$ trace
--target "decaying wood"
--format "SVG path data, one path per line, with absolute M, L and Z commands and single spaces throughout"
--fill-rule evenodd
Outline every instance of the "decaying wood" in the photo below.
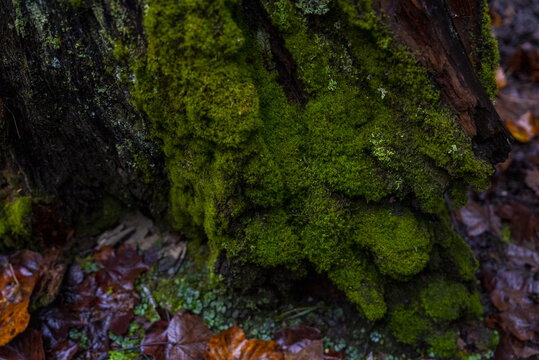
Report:
M 379 6 L 391 28 L 398 38 L 412 50 L 422 64 L 428 69 L 439 86 L 442 96 L 458 115 L 460 125 L 466 134 L 472 137 L 475 153 L 494 163 L 504 161 L 510 149 L 511 136 L 503 124 L 481 84 L 473 65 L 468 56 L 478 46 L 477 42 L 480 37 L 479 7 L 480 1 L 474 0 L 378 0 Z

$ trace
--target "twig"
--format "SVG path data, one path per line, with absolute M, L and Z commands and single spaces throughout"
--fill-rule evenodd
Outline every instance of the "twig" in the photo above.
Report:
M 12 275 L 12 276 L 15 281 L 18 287 L 19 285 L 20 287 L 20 284 L 15 274 L 15 272 L 13 268 L 11 263 L 7 264 L 9 265 Z

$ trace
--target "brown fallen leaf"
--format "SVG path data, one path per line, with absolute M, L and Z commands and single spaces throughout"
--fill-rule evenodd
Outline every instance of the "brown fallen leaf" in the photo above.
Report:
M 285 351 L 284 356 L 284 360 L 321 360 L 325 359 L 324 355 L 323 342 L 322 340 L 311 340 L 302 342 L 303 347 L 297 352 Z
M 539 133 L 539 120 L 531 111 L 527 111 L 517 119 L 506 120 L 505 123 L 508 129 L 514 137 L 514 138 L 520 142 L 525 143 L 529 142 L 532 139 Z
M 484 207 L 470 198 L 465 206 L 458 210 L 456 214 L 459 221 L 466 225 L 468 234 L 471 236 L 477 236 L 489 230 L 495 234 L 499 233 L 501 224 L 499 218 L 491 211 L 490 206 L 486 205 Z
M 491 281 L 491 286 L 493 289 L 490 295 L 493 304 L 501 312 L 495 316 L 494 320 L 501 328 L 510 333 L 517 339 L 521 341 L 538 341 L 537 330 L 539 327 L 539 308 L 536 302 L 539 297 L 539 281 L 535 279 L 539 265 L 539 254 L 511 243 L 506 251 L 508 260 L 506 265 L 498 271 L 496 275 Z
M 539 81 L 539 49 L 535 47 L 530 43 L 525 43 L 520 45 L 517 50 L 512 57 L 509 62 L 508 71 L 513 74 L 526 73 L 531 75 L 534 81 Z
M 161 320 L 154 323 L 150 327 L 146 332 L 141 345 L 142 353 L 147 355 L 151 355 L 156 360 L 191 360 L 204 359 L 204 355 L 208 342 L 214 333 L 210 331 L 204 322 L 203 318 L 197 315 L 191 314 L 184 310 L 179 310 L 169 322 Z
M 539 170 L 531 170 L 526 172 L 525 181 L 527 186 L 534 190 L 536 194 L 539 194 Z
M 276 333 L 274 337 L 276 342 L 285 350 L 285 360 L 300 360 L 307 359 L 320 360 L 324 359 L 324 353 L 322 337 L 318 329 L 303 324 L 287 328 Z
M 43 344 L 42 335 L 40 331 L 32 329 L 28 329 L 20 334 L 7 345 L 0 348 L 0 360 L 45 360 L 45 354 Z
M 7 344 L 16 336 L 25 330 L 30 319 L 28 311 L 28 307 L 31 295 L 39 276 L 39 269 L 43 258 L 37 253 L 27 250 L 23 250 L 17 252 L 9 257 L 0 256 L 0 346 Z
M 208 349 L 205 355 L 205 360 L 285 360 L 284 352 L 276 342 L 272 340 L 268 341 L 251 339 L 247 340 L 244 332 L 239 326 L 233 326 L 209 340 Z
M 539 215 L 528 206 L 515 202 L 507 203 L 502 205 L 497 208 L 496 213 L 500 218 L 509 221 L 511 230 L 511 235 L 516 244 L 522 244 L 527 242 L 532 243 L 536 241 L 539 230 Z

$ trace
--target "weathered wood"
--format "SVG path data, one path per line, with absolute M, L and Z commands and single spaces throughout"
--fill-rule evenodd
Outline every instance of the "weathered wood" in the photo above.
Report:
M 504 161 L 510 149 L 511 136 L 500 119 L 480 82 L 477 74 L 480 66 L 476 50 L 481 39 L 480 15 L 480 0 L 380 0 L 380 7 L 395 34 L 410 48 L 425 67 L 431 72 L 433 77 L 439 85 L 442 95 L 458 115 L 460 125 L 467 135 L 472 137 L 476 153 L 494 163 Z M 469 55 L 475 54 L 475 66 L 473 65 Z

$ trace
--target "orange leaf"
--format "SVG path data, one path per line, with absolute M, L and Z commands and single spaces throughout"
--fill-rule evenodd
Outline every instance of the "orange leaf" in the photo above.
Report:
M 284 353 L 275 341 L 268 341 L 251 339 L 247 340 L 243 330 L 237 326 L 233 326 L 218 335 L 210 339 L 205 358 L 209 360 L 284 360 Z
M 524 143 L 528 142 L 533 138 L 539 133 L 539 119 L 533 115 L 529 110 L 515 121 L 506 121 L 506 125 L 509 130 L 514 137 L 519 141 Z
M 8 258 L 4 256 L 0 257 L 0 347 L 11 341 L 15 336 L 25 330 L 29 322 L 30 316 L 27 310 L 32 292 L 39 276 L 39 268 L 43 258 L 37 253 L 28 250 L 24 250 L 16 253 Z

